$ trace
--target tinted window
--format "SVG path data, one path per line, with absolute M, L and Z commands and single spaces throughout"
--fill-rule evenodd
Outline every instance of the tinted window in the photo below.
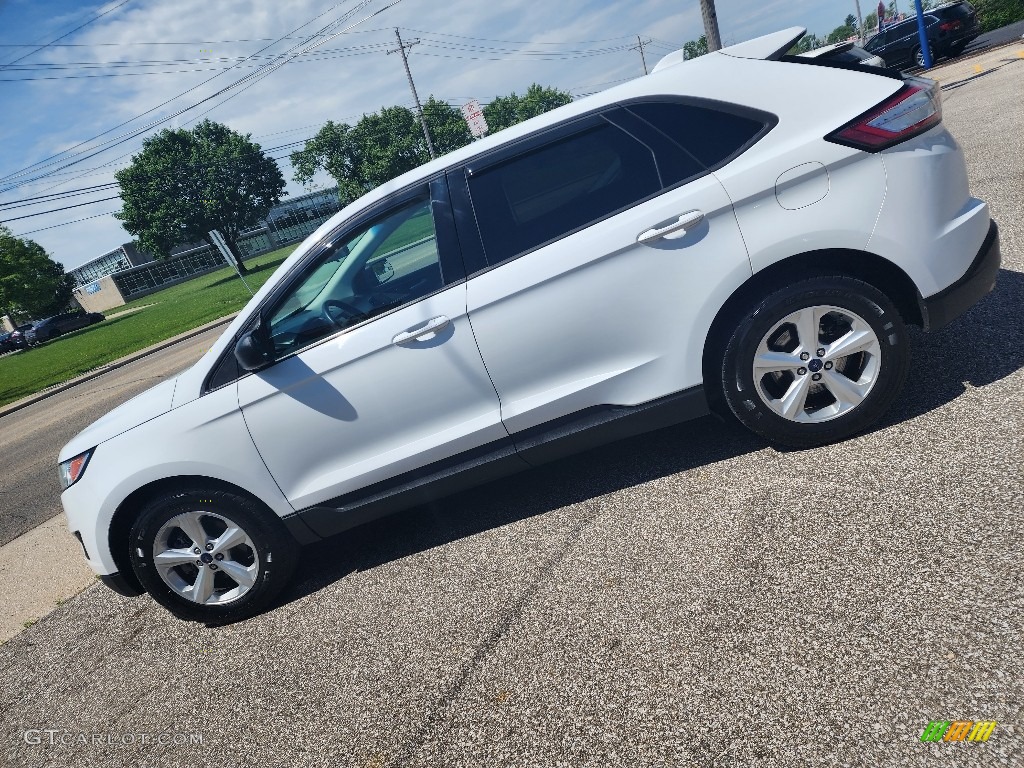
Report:
M 651 102 L 631 105 L 627 108 L 671 138 L 707 167 L 714 167 L 738 153 L 765 127 L 765 122 L 701 106 L 672 102 Z
M 469 182 L 475 212 L 489 263 L 493 264 L 566 235 L 658 192 L 662 186 L 651 150 L 608 123 L 523 154 L 472 176 Z

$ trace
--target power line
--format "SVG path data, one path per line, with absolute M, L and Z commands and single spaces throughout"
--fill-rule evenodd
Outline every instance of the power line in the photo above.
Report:
M 5 68 L 39 52 L 78 31 L 86 26 L 116 10 L 131 0 L 123 0 L 119 4 L 102 13 L 95 15 L 87 21 L 63 35 L 48 43 L 44 44 L 5 64 L 0 64 L 0 71 Z
M 97 203 L 119 199 L 120 195 L 71 205 L 59 208 L 33 213 L 7 219 L 0 222 L 2 224 L 27 218 L 59 212 L 69 209 L 91 205 Z
M 26 207 L 40 204 L 40 201 L 53 202 L 57 199 L 80 196 L 84 194 L 91 194 L 106 190 L 118 185 L 116 181 L 111 183 L 96 185 L 75 190 L 68 190 L 68 191 L 31 197 L 9 202 L 0 202 L 0 208 L 15 208 Z
M 115 211 L 108 211 L 110 212 L 101 213 L 62 223 L 24 232 L 15 236 L 20 237 L 31 234 L 80 222 L 105 216 L 109 216 L 117 212 Z
M 21 175 L 25 175 L 32 168 L 44 168 L 64 161 L 55 159 L 66 153 L 90 143 L 101 137 L 106 135 L 137 120 L 142 117 L 153 112 L 185 95 L 194 91 L 224 74 L 223 71 L 202 82 L 142 113 L 68 149 L 25 167 L 19 171 L 1 178 L 0 181 L 9 181 Z M 259 70 L 258 71 L 236 81 L 229 86 L 196 103 L 185 109 L 177 111 L 168 117 L 144 127 L 137 132 L 128 136 L 128 140 L 155 126 L 167 121 L 186 111 L 214 98 L 230 88 L 234 87 L 258 74 Z M 254 54 L 255 55 L 262 53 L 270 48 L 285 37 L 289 36 L 339 7 L 343 3 L 338 3 L 295 29 L 290 31 L 273 43 L 265 46 Z M 322 34 L 341 21 L 332 22 L 312 35 L 306 38 L 304 42 L 308 42 L 317 36 Z M 109 148 L 109 146 L 86 156 L 62 166 L 59 170 L 87 159 Z M 85 150 L 75 155 L 70 156 L 75 158 L 92 150 Z M 112 146 L 124 142 L 120 141 L 115 141 L 111 145 L 111 141 L 103 142 Z M 294 46 L 286 52 L 282 56 L 302 45 Z M 357 9 L 363 7 L 367 2 L 363 2 L 361 5 L 357 5 Z M 274 64 L 266 64 L 267 68 L 274 67 Z

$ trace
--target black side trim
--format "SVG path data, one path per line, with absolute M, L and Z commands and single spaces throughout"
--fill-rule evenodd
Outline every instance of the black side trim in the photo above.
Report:
M 514 433 L 512 437 L 520 455 L 534 467 L 612 442 L 702 417 L 710 413 L 703 387 L 698 386 L 637 406 L 599 406 L 585 410 L 535 428 Z
M 321 536 L 331 536 L 387 515 L 453 494 L 530 468 L 517 454 L 508 438 L 472 450 L 327 501 L 298 513 L 314 532 Z
M 118 572 L 111 574 L 100 576 L 100 580 L 108 587 L 119 594 L 128 597 L 133 597 L 141 595 L 145 591 L 134 578 L 130 580 Z
M 939 329 L 949 324 L 991 291 L 994 286 L 1001 262 L 1001 254 L 997 223 L 992 220 L 986 237 L 971 265 L 960 279 L 939 293 L 920 300 L 924 330 L 931 331 Z
M 597 406 L 478 448 L 305 509 L 285 519 L 290 530 L 304 523 L 316 534 L 323 537 L 332 536 L 376 519 L 483 484 L 552 461 L 614 441 L 677 424 L 710 413 L 703 388 L 699 386 L 637 406 Z

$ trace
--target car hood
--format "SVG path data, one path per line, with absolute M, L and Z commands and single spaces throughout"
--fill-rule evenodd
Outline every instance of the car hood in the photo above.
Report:
M 178 377 L 176 376 L 138 395 L 114 409 L 87 427 L 64 446 L 59 455 L 58 462 L 62 462 L 96 446 L 165 413 L 170 410 Z

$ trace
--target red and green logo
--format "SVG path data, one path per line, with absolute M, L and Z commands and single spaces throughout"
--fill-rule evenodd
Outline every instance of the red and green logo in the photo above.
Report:
M 959 741 L 984 742 L 988 740 L 997 725 L 997 721 L 930 721 L 921 736 L 921 742 L 933 742 L 944 741 L 948 742 Z

